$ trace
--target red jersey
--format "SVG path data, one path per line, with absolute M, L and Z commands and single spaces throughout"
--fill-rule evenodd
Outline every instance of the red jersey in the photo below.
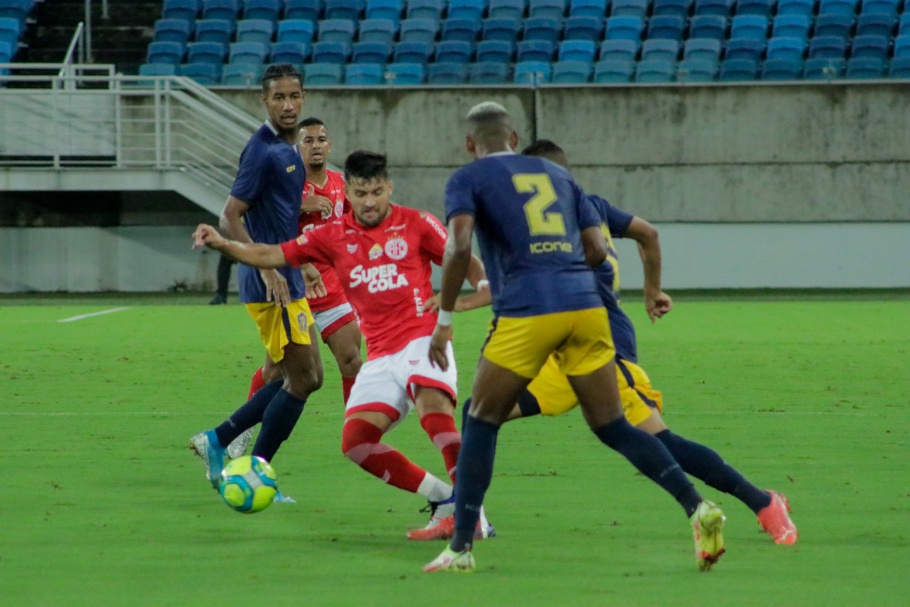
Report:
M 307 178 L 302 195 L 303 202 L 311 195 L 319 195 L 327 198 L 334 203 L 332 213 L 323 215 L 320 211 L 301 212 L 298 224 L 300 234 L 333 221 L 339 218 L 350 209 L 350 203 L 345 199 L 344 188 L 345 183 L 342 172 L 326 169 L 327 180 L 324 186 L 319 187 Z M 312 263 L 320 273 L 327 292 L 327 296 L 308 300 L 312 313 L 320 312 L 334 308 L 346 302 L 343 289 L 335 272 L 330 266 L 320 262 Z
M 368 360 L 400 351 L 412 340 L 433 334 L 438 315 L 422 311 L 423 304 L 434 294 L 431 283 L 431 262 L 440 266 L 447 237 L 446 229 L 434 216 L 418 210 L 391 204 L 392 213 L 379 225 L 371 228 L 360 225 L 351 213 L 319 229 L 303 234 L 296 240 L 281 244 L 287 262 L 295 267 L 308 262 L 333 264 L 348 299 L 360 318 L 360 327 L 367 345 Z

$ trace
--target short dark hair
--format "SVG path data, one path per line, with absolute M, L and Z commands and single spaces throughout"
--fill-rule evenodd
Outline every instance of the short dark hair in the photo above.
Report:
M 352 153 L 345 159 L 344 172 L 345 181 L 349 183 L 355 180 L 368 181 L 375 179 L 386 180 L 389 178 L 387 167 L 387 158 L 384 154 L 363 150 L 359 150 Z
M 568 169 L 568 160 L 565 151 L 553 141 L 546 139 L 540 139 L 529 145 L 521 151 L 521 155 L 540 157 L 544 158 L 562 166 Z
M 261 79 L 262 93 L 268 93 L 271 83 L 271 81 L 286 77 L 295 78 L 300 82 L 302 88 L 303 78 L 297 67 L 290 63 L 280 63 L 269 65 L 265 70 Z
M 321 126 L 325 126 L 325 123 L 320 119 L 316 117 L 308 117 L 303 120 L 298 124 L 297 129 L 299 131 L 304 128 L 311 126 L 317 125 Z

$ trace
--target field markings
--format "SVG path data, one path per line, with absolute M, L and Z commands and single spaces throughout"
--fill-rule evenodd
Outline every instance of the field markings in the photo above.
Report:
M 69 322 L 73 322 L 89 318 L 113 313 L 129 309 L 129 307 L 117 307 L 119 308 L 114 308 L 91 313 L 84 314 L 58 320 L 58 322 L 62 323 Z
M 223 415 L 231 413 L 224 411 L 196 411 L 190 412 L 182 411 L 178 412 L 170 411 L 106 411 L 84 412 L 46 412 L 24 411 L 0 411 L 0 417 L 43 417 L 72 416 L 168 416 L 191 417 L 218 415 Z M 780 411 L 723 411 L 721 412 L 712 412 L 711 415 L 741 416 L 746 415 L 761 415 L 766 414 L 792 416 L 848 416 L 865 417 L 867 413 L 853 412 L 794 411 L 790 412 Z M 343 415 L 343 412 L 325 412 L 319 411 L 318 415 L 327 417 Z M 682 412 L 674 412 L 674 415 L 684 416 L 697 414 Z

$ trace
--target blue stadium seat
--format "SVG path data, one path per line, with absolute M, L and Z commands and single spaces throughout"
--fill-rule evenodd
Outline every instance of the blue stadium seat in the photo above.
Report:
M 726 17 L 715 15 L 695 15 L 690 21 L 688 38 L 710 38 L 723 41 L 726 37 L 727 21 Z
M 565 20 L 563 30 L 563 39 L 581 39 L 599 42 L 602 38 L 605 26 L 605 19 L 581 15 L 579 16 L 571 16 Z
M 204 19 L 195 21 L 195 36 L 194 40 L 197 42 L 215 42 L 226 46 L 232 41 L 235 25 L 232 21 L 220 19 Z
M 522 25 L 521 21 L 508 18 L 489 18 L 483 21 L 482 40 L 499 40 L 514 43 L 517 41 Z
M 528 18 L 536 17 L 551 18 L 561 20 L 565 17 L 567 0 L 530 0 L 528 10 Z
M 482 20 L 478 19 L 448 18 L 442 24 L 441 37 L 441 41 L 456 40 L 475 42 L 482 28 Z
M 371 42 L 367 41 L 354 43 L 352 49 L 351 62 L 357 64 L 383 64 L 387 63 L 392 55 L 392 42 Z
M 569 17 L 592 17 L 603 21 L 607 13 L 608 0 L 570 0 L 569 7 Z
M 817 15 L 819 16 L 823 15 L 836 14 L 852 17 L 856 14 L 856 9 L 858 4 L 858 0 L 819 0 Z
M 686 21 L 684 17 L 677 15 L 657 15 L 651 17 L 648 23 L 647 36 L 648 39 L 665 39 L 674 40 L 678 42 L 682 40 L 686 25 Z
M 698 59 L 715 62 L 719 61 L 722 45 L 719 40 L 703 38 L 689 38 L 684 42 L 683 55 L 683 59 Z
M 516 84 L 522 84 L 535 86 L 548 83 L 550 80 L 552 71 L 551 64 L 547 62 L 532 62 L 520 62 L 515 65 L 513 80 Z
M 810 17 L 814 16 L 814 10 L 815 0 L 778 0 L 776 16 L 787 15 L 801 15 Z
M 815 21 L 814 32 L 813 37 L 832 36 L 836 36 L 846 40 L 849 36 L 853 26 L 853 17 L 839 14 L 818 15 Z
M 427 65 L 427 83 L 435 85 L 456 85 L 465 83 L 467 79 L 467 63 L 460 63 L 438 62 Z
M 308 45 L 300 42 L 276 42 L 271 45 L 269 60 L 272 63 L 291 63 L 296 65 L 300 65 L 304 63 L 308 54 Z
M 747 38 L 743 39 L 731 38 L 726 43 L 724 47 L 724 59 L 746 59 L 757 63 L 761 58 L 766 46 L 766 42 L 764 39 L 760 40 Z
M 899 17 L 897 35 L 901 35 L 910 34 L 910 10 Z
M 395 62 L 386 66 L 386 79 L 389 85 L 400 86 L 413 86 L 423 84 L 426 78 L 426 66 L 422 63 L 413 63 Z
M 774 6 L 775 0 L 736 0 L 735 5 L 735 15 L 756 15 L 768 18 L 772 15 Z
M 437 21 L 441 20 L 445 7 L 445 0 L 408 0 L 407 4 L 406 17 L 409 19 L 431 19 Z
M 483 19 L 487 4 L 486 0 L 449 0 L 447 15 L 448 20 L 455 19 L 467 19 L 479 21 Z M 431 80 L 433 75 L 429 75 Z
M 552 69 L 551 84 L 582 84 L 590 82 L 593 70 L 593 63 L 585 61 L 560 61 L 552 64 Z
M 553 42 L 555 43 L 559 38 L 562 31 L 562 20 L 549 17 L 542 17 L 538 16 L 529 18 L 524 21 L 522 40 L 541 40 Z
M 425 18 L 409 18 L 402 21 L 400 25 L 399 41 L 434 43 L 439 29 L 439 23 L 433 19 Z
M 668 61 L 676 61 L 679 53 L 680 45 L 679 41 L 668 39 L 653 39 L 649 38 L 644 41 L 641 46 L 641 60 L 648 60 L 658 59 Z
M 139 75 L 144 76 L 172 76 L 177 75 L 177 66 L 170 63 L 149 63 L 140 65 L 138 72 Z M 153 85 L 152 81 L 145 81 L 141 83 L 146 86 L 151 86 Z
M 875 14 L 890 15 L 893 19 L 897 14 L 898 8 L 901 4 L 901 0 L 861 0 L 860 15 Z M 905 11 L 906 13 L 906 4 Z
M 175 42 L 186 45 L 189 39 L 191 32 L 191 23 L 181 19 L 160 19 L 155 22 L 153 40 Z M 9 25 L 19 23 L 12 19 L 0 19 L 0 32 L 5 31 L 9 31 Z M 15 34 L 18 38 L 18 29 Z M 5 26 L 3 22 L 9 22 Z
M 886 73 L 886 63 L 884 58 L 858 57 L 849 59 L 846 64 L 845 77 L 849 79 L 872 79 L 883 78 Z
M 344 69 L 345 74 L 344 77 L 345 84 L 353 86 L 375 86 L 385 84 L 385 74 L 384 65 L 381 64 L 355 63 L 346 65 Z
M 615 40 L 606 40 L 601 43 L 598 58 L 601 61 L 634 61 L 639 49 L 640 43 L 637 41 L 621 39 Z
M 274 34 L 275 24 L 273 21 L 258 19 L 245 19 L 237 22 L 235 40 L 238 42 L 256 42 L 264 44 L 270 44 Z
M 896 57 L 891 60 L 889 68 L 889 76 L 893 78 L 910 79 L 910 56 L 906 56 L 902 57 Z
M 260 19 L 272 21 L 273 23 L 278 21 L 283 5 L 282 0 L 244 0 L 243 13 L 243 19 Z
M 335 42 L 349 44 L 353 42 L 356 29 L 356 22 L 346 19 L 326 19 L 319 22 L 318 27 L 318 42 Z
M 676 81 L 681 82 L 709 82 L 714 81 L 718 73 L 719 65 L 717 61 L 710 61 L 699 59 L 684 59 L 677 64 L 676 77 Z
M 308 86 L 328 86 L 339 85 L 342 83 L 343 71 L 342 64 L 334 63 L 327 64 L 323 63 L 310 63 L 304 66 L 304 84 Z
M 268 44 L 256 42 L 237 42 L 230 45 L 229 56 L 229 63 L 242 63 L 255 65 L 259 65 L 263 64 L 268 56 L 270 48 Z
M 308 45 L 312 42 L 314 36 L 315 30 L 314 22 L 300 19 L 286 19 L 278 23 L 278 28 L 277 41 L 282 42 L 295 42 L 304 43 Z
M 866 57 L 880 59 L 887 59 L 890 43 L 890 39 L 884 36 L 870 35 L 865 36 L 857 36 L 852 39 L 850 58 Z
M 803 68 L 803 62 L 802 58 L 769 58 L 763 63 L 760 76 L 761 80 L 800 80 Z
M 162 18 L 167 19 L 179 19 L 191 23 L 195 21 L 199 11 L 199 6 L 196 0 L 164 0 L 162 10 Z
M 468 82 L 474 84 L 501 84 L 507 82 L 510 74 L 510 66 L 506 63 L 476 62 L 467 64 L 468 72 Z
M 650 0 L 612 0 L 610 8 L 610 17 L 625 16 L 637 17 L 643 19 L 646 17 Z
M 190 78 L 201 85 L 208 86 L 216 85 L 220 82 L 222 67 L 211 64 L 201 63 L 188 63 L 180 66 L 180 75 Z
M 788 59 L 792 60 L 799 59 L 801 62 L 805 52 L 806 44 L 805 39 L 793 37 L 773 37 L 768 40 L 766 51 L 766 59 Z
M 551 62 L 555 55 L 557 46 L 555 42 L 540 40 L 523 40 L 518 43 L 517 47 L 516 62 L 533 61 Z
M 155 64 L 162 63 L 176 66 L 181 64 L 186 50 L 185 46 L 177 42 L 153 42 L 148 45 L 147 52 L 146 63 L 151 64 Z
M 769 23 L 769 18 L 758 15 L 736 15 L 731 19 L 730 33 L 729 38 L 748 38 L 766 40 Z
M 285 0 L 285 6 L 284 21 L 291 20 L 304 20 L 312 23 L 319 20 L 322 10 L 322 0 Z M 281 23 L 279 23 L 279 33 L 281 28 Z
M 580 62 L 592 64 L 594 61 L 596 50 L 596 46 L 593 41 L 583 40 L 566 40 L 560 43 L 557 58 L 559 62 Z
M 188 44 L 187 57 L 187 63 L 206 63 L 221 66 L 224 62 L 227 52 L 227 45 L 216 42 L 201 41 L 203 42 L 192 42 Z
M 476 45 L 475 62 L 508 63 L 512 63 L 515 51 L 515 44 L 511 42 L 500 40 L 483 40 Z
M 358 41 L 363 42 L 380 42 L 390 44 L 394 41 L 397 31 L 397 22 L 389 19 L 381 18 L 369 18 L 359 22 L 358 31 Z
M 472 59 L 474 52 L 474 44 L 470 42 L 462 40 L 451 40 L 438 43 L 435 49 L 435 62 L 440 63 L 469 63 Z
M 775 17 L 772 23 L 772 30 L 771 37 L 792 37 L 796 38 L 807 39 L 812 20 L 810 16 L 804 15 L 789 14 L 785 15 L 779 15 Z
M 694 0 L 694 15 L 699 16 L 712 15 L 727 18 L 730 14 L 732 6 L 732 0 Z
M 621 39 L 640 40 L 642 32 L 644 28 L 644 23 L 641 18 L 628 16 L 609 17 L 606 22 L 606 28 L 605 39 Z
M 594 65 L 593 83 L 626 83 L 631 81 L 635 70 L 635 63 L 631 60 L 606 59 L 598 62 Z
M 434 51 L 434 47 L 432 43 L 421 41 L 400 41 L 395 47 L 393 53 L 393 62 L 398 63 L 423 64 L 428 63 Z
M 846 54 L 847 44 L 845 39 L 838 36 L 821 36 L 810 39 L 809 43 L 808 58 L 843 58 Z
M 360 16 L 365 7 L 365 0 L 324 0 L 324 19 L 343 19 L 351 21 L 356 21 L 360 19 Z
M 509 19 L 519 21 L 524 18 L 526 4 L 526 0 L 489 0 L 488 5 L 488 19 Z
M 311 62 L 323 64 L 332 63 L 342 64 L 347 63 L 351 52 L 351 45 L 346 43 L 328 41 L 330 42 L 318 42 L 312 45 L 311 52 Z
M 811 58 L 805 61 L 803 79 L 822 80 L 828 80 L 839 79 L 843 77 L 844 73 L 845 60 L 832 58 Z
M 905 57 L 910 56 L 910 34 L 903 35 L 900 35 L 894 38 L 893 43 L 893 55 L 895 58 L 900 57 Z
M 264 66 L 247 63 L 231 63 L 223 66 L 221 77 L 221 84 L 228 86 L 241 86 L 248 87 L 258 85 L 261 80 Z
M 635 81 L 641 83 L 667 83 L 673 81 L 676 68 L 675 62 L 663 60 L 642 60 L 636 65 L 635 76 Z
M 892 15 L 873 13 L 868 14 L 863 14 L 859 16 L 856 22 L 856 36 L 873 35 L 890 37 L 896 21 L 896 17 Z
M 693 0 L 652 0 L 652 17 L 668 15 L 673 16 L 679 16 L 687 19 L 692 5 Z
M 402 0 L 366 0 L 365 19 L 387 19 L 392 21 L 396 26 L 400 22 L 403 9 L 403 4 Z
M 202 8 L 201 15 L 203 19 L 224 19 L 232 22 L 236 21 L 239 11 L 239 2 L 236 0 L 202 0 Z
M 750 81 L 757 79 L 758 69 L 758 62 L 745 59 L 726 59 L 720 63 L 718 77 L 718 81 Z

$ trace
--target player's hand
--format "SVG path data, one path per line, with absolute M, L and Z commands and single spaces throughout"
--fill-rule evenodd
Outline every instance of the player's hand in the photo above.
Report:
M 673 306 L 672 298 L 666 292 L 661 291 L 654 295 L 645 294 L 645 307 L 652 324 L 669 312 Z
M 449 363 L 446 352 L 448 343 L 451 339 L 452 335 L 452 327 L 437 325 L 431 337 L 429 352 L 429 358 L 432 366 L 437 366 L 444 371 L 448 370 Z
M 209 248 L 216 249 L 223 245 L 225 240 L 214 227 L 206 224 L 199 224 L 197 228 L 192 235 L 193 239 L 193 250 L 204 246 Z
M 287 281 L 282 274 L 275 269 L 260 269 L 259 274 L 266 288 L 266 300 L 275 302 L 285 308 L 291 301 Z
M 425 302 L 421 308 L 422 312 L 427 312 L 434 313 L 438 311 L 439 307 L 439 303 L 440 299 L 439 294 L 435 294 Z
M 332 215 L 334 208 L 333 202 L 329 199 L 323 196 L 313 194 L 311 190 L 308 190 L 309 193 L 307 197 L 303 199 L 301 206 L 301 211 L 306 212 L 320 212 L 323 218 L 326 219 Z M 308 186 L 308 188 L 312 188 L 312 186 Z
M 306 291 L 306 297 L 309 299 L 318 299 L 327 295 L 327 291 L 325 287 L 320 272 L 311 264 L 304 264 L 301 268 L 304 280 Z

